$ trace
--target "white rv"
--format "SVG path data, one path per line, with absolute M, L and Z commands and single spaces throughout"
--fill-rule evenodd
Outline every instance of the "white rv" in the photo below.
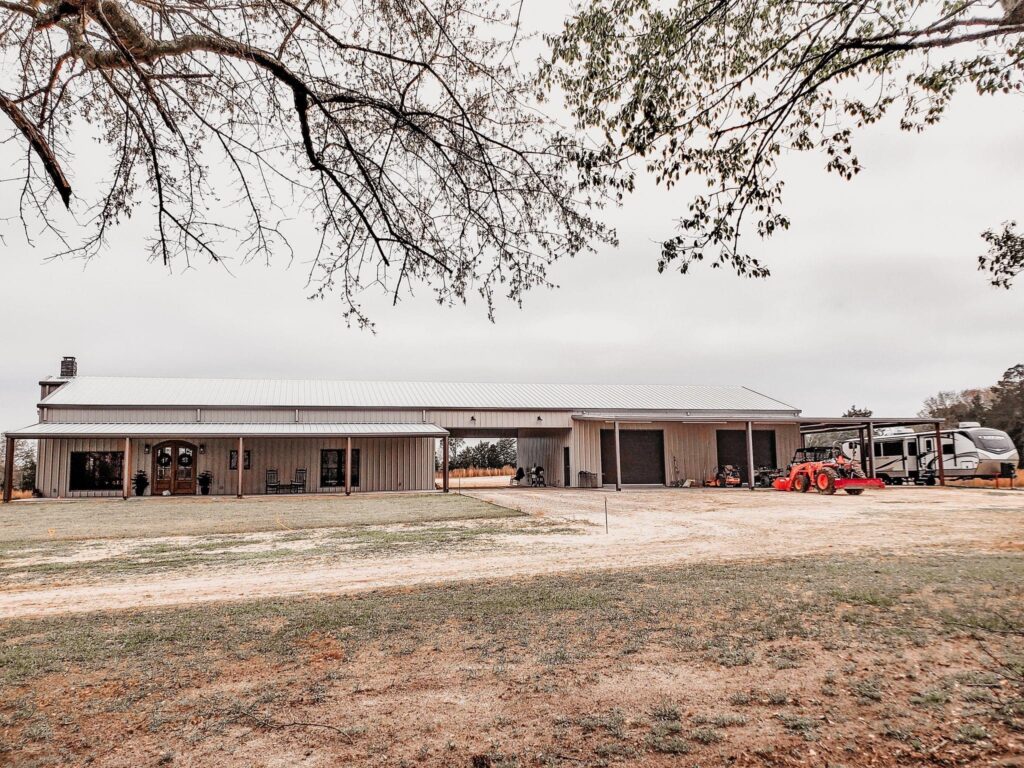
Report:
M 956 429 L 943 430 L 941 434 L 943 466 L 946 477 L 952 479 L 994 478 L 1016 469 L 1019 461 L 1019 454 L 1010 437 L 1003 431 L 983 427 L 976 422 L 961 422 Z M 874 438 L 874 464 L 876 476 L 891 484 L 914 483 L 934 484 L 938 475 L 937 449 L 934 431 L 918 433 L 906 428 L 876 431 Z M 841 442 L 840 447 L 845 457 L 867 466 L 862 459 L 859 439 Z

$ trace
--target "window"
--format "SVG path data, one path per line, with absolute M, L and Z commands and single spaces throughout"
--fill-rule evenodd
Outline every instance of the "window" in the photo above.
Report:
M 949 455 L 954 455 L 955 452 L 953 443 L 944 443 L 942 447 L 942 452 L 944 456 Z
M 329 450 L 321 450 L 320 487 L 344 487 L 345 449 L 331 449 Z M 360 449 L 353 449 L 352 456 L 352 487 L 359 487 Z
M 238 450 L 231 450 L 229 456 L 229 469 L 233 471 L 237 471 L 238 454 Z M 243 469 L 246 470 L 251 470 L 251 450 L 244 450 Z
M 914 442 L 907 442 L 907 454 L 910 456 L 917 456 L 917 445 L 916 441 Z
M 874 457 L 881 457 L 883 454 L 883 443 L 876 442 L 874 445 Z
M 903 446 L 902 441 L 891 441 L 882 443 L 883 450 L 881 455 L 892 457 L 899 457 L 903 456 Z
M 123 452 L 71 452 L 69 490 L 75 491 L 119 490 L 123 487 Z

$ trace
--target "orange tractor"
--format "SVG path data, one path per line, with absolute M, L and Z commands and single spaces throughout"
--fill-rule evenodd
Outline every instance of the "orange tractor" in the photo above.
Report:
M 789 467 L 788 475 L 776 478 L 773 483 L 774 489 L 786 491 L 808 492 L 812 487 L 820 493 L 830 495 L 839 490 L 844 490 L 851 495 L 860 495 L 867 488 L 884 488 L 884 482 L 880 479 L 867 477 L 858 463 L 847 459 L 835 448 L 819 447 L 817 448 L 801 448 L 797 450 Z

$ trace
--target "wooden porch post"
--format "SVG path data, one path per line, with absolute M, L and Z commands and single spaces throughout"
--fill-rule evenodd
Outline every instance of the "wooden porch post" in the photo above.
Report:
M 3 503 L 9 503 L 12 497 L 12 493 L 15 444 L 15 438 L 8 436 L 6 438 L 6 453 L 4 467 L 4 478 L 3 495 L 2 499 Z
M 345 476 L 344 480 L 345 494 L 347 496 L 351 494 L 352 488 L 352 439 L 350 435 L 346 439 L 345 464 L 344 469 Z
M 614 440 L 615 452 L 616 474 L 616 491 L 621 491 L 621 465 L 620 448 L 619 425 L 619 421 L 614 421 Z
M 753 446 L 753 436 L 752 421 L 746 421 L 746 444 L 748 467 L 748 487 L 752 492 L 755 488 L 754 478 L 755 478 Z
M 239 499 L 243 498 L 243 479 L 244 457 L 244 438 L 240 435 L 238 439 L 237 458 L 237 498 Z
M 123 499 L 126 500 L 130 497 L 132 470 L 131 441 L 130 437 L 125 437 L 124 452 L 122 474 L 123 472 Z
M 940 486 L 945 486 L 946 482 L 944 465 L 944 461 L 941 431 L 941 424 L 935 423 L 935 431 L 938 475 Z
M 448 435 L 442 438 L 442 465 L 443 487 L 443 493 L 449 493 L 449 469 L 450 447 L 450 436 Z

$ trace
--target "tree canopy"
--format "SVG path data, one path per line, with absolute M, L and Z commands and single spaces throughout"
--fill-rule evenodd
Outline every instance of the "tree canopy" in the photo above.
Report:
M 1021 457 L 1020 465 L 1024 468 L 1024 364 L 1017 364 L 1006 370 L 998 382 L 992 386 L 958 391 L 945 391 L 927 399 L 919 415 L 943 418 L 945 427 L 956 427 L 959 421 L 976 421 L 985 426 L 1006 431 L 1017 447 Z
M 441 303 L 463 300 L 476 290 L 489 304 L 501 293 L 517 302 L 528 288 L 548 284 L 547 269 L 555 259 L 578 253 L 605 231 L 586 214 L 561 142 L 556 144 L 546 120 L 531 107 L 535 81 L 515 63 L 517 25 L 506 9 L 483 0 L 188 0 L 0 0 L 0 109 L 23 158 L 19 174 L 5 179 L 0 216 L 21 220 L 30 239 L 44 226 L 63 243 L 60 253 L 91 257 L 106 247 L 116 226 L 141 209 L 153 212 L 151 256 L 162 261 L 298 258 L 306 262 L 317 294 L 335 290 L 345 299 L 350 320 L 366 324 L 358 294 L 371 285 L 391 293 L 395 301 L 420 284 L 432 289 Z M 313 253 L 295 253 L 289 219 L 300 213 L 315 226 Z M 87 162 L 106 163 L 99 184 L 85 183 Z M 88 149 L 89 139 L 99 142 L 99 153 Z
M 849 0 L 591 0 L 550 40 L 552 52 L 544 74 L 547 87 L 564 93 L 577 126 L 597 140 L 598 147 L 575 156 L 589 184 L 631 190 L 640 165 L 668 188 L 693 175 L 697 185 L 676 235 L 662 243 L 658 269 L 676 268 L 684 273 L 701 260 L 755 277 L 768 275 L 768 267 L 749 248 L 749 235 L 767 238 L 791 225 L 783 203 L 784 179 L 778 162 L 785 151 L 818 152 L 826 169 L 848 180 L 862 170 L 853 144 L 859 131 L 896 110 L 902 129 L 915 132 L 940 121 L 954 93 L 967 86 L 982 94 L 1020 93 L 1024 85 L 1024 0 L 1002 0 L 1002 7 L 987 0 L 882 0 L 872 3 Z M 1024 240 L 1009 222 L 998 232 L 985 233 L 990 249 L 979 261 L 993 284 L 1006 286 L 1024 267 Z

